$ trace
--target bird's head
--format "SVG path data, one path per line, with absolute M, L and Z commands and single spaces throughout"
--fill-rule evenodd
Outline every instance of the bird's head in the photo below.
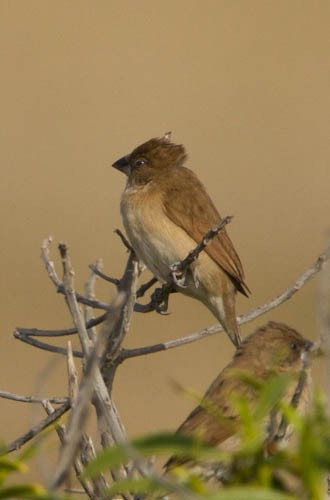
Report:
M 279 372 L 285 371 L 298 372 L 303 369 L 306 357 L 314 344 L 305 338 L 295 330 L 284 324 L 271 321 L 246 338 L 237 352 L 238 357 L 244 353 L 244 357 L 250 360 L 251 363 L 259 366 L 263 372 L 268 372 L 272 371 Z
M 136 148 L 129 154 L 116 161 L 112 166 L 124 173 L 134 182 L 141 183 L 147 182 L 159 173 L 167 172 L 168 169 L 181 167 L 186 159 L 186 153 L 184 147 L 171 142 L 171 133 L 167 132 L 162 138 L 154 138 L 149 140 Z

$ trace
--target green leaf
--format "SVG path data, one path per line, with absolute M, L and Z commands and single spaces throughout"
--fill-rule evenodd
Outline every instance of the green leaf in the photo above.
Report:
M 112 447 L 100 452 L 96 458 L 87 466 L 83 476 L 88 477 L 94 477 L 106 469 L 115 467 L 130 460 L 132 454 L 137 453 L 142 456 L 161 455 L 175 455 L 178 457 L 200 458 L 205 459 L 219 458 L 219 451 L 213 447 L 204 444 L 199 440 L 193 437 L 170 433 L 158 433 L 133 440 L 129 443 Z
M 206 496 L 207 500 L 294 500 L 295 498 L 293 496 L 277 492 L 266 488 L 251 487 L 235 487 L 228 489 L 221 489 L 216 493 Z
M 267 414 L 271 409 L 275 407 L 277 403 L 281 400 L 289 384 L 293 379 L 292 374 L 285 373 L 278 376 L 271 377 L 264 385 L 260 393 L 258 401 L 258 405 L 256 409 L 255 415 L 256 419 L 260 419 Z
M 161 487 L 160 488 L 159 482 L 151 477 L 144 477 L 142 478 L 130 479 L 126 479 L 117 481 L 110 487 L 104 492 L 104 497 L 108 498 L 112 495 L 117 494 L 128 492 L 133 493 L 139 493 L 148 494 L 152 493 L 156 491 L 160 491 Z
M 8 458 L 0 457 L 0 473 L 7 472 L 19 472 L 24 473 L 28 470 L 27 466 L 23 463 L 19 461 L 15 460 L 9 460 Z
M 0 488 L 0 499 L 19 498 L 25 498 L 43 500 L 47 500 L 51 499 L 51 496 L 47 494 L 45 490 L 41 486 L 37 485 L 31 485 L 25 484 L 19 485 L 9 486 L 5 488 Z

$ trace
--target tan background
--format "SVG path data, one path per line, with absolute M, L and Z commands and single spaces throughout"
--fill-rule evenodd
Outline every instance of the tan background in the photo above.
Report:
M 56 243 L 64 239 L 70 246 L 80 290 L 88 274 L 88 264 L 103 256 L 107 273 L 119 277 L 127 256 L 113 231 L 120 226 L 119 201 L 125 178 L 109 165 L 143 141 L 172 129 L 174 140 L 187 146 L 190 165 L 202 179 L 223 215 L 235 214 L 229 230 L 243 261 L 252 298 L 238 300 L 239 313 L 270 299 L 290 284 L 312 262 L 324 246 L 330 211 L 329 37 L 330 5 L 328 0 L 314 2 L 301 0 L 165 1 L 4 1 L 0 2 L 1 94 L 0 202 L 2 215 L 1 276 L 0 288 L 2 309 L 1 388 L 25 394 L 66 394 L 64 359 L 23 345 L 11 337 L 15 325 L 55 328 L 72 326 L 62 298 L 55 294 L 38 257 L 41 239 L 52 233 Z M 217 336 L 184 348 L 131 361 L 120 368 L 116 384 L 116 400 L 130 436 L 156 429 L 175 429 L 193 403 L 173 390 L 172 380 L 202 392 L 233 353 L 226 336 Z M 190 299 L 175 297 L 170 302 L 171 316 L 135 316 L 127 346 L 145 345 L 187 334 L 216 322 L 207 310 Z M 290 302 L 242 330 L 245 335 L 268 318 L 285 321 L 312 339 L 318 335 L 317 279 Z M 28 428 L 40 413 L 27 406 L 1 400 L 1 435 L 7 442 Z M 39 462 L 38 476 L 45 480 L 52 471 L 46 459 Z M 98 285 L 104 300 L 113 290 Z

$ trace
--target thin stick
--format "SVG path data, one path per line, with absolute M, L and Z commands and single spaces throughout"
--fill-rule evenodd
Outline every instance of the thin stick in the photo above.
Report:
M 302 273 L 297 279 L 293 285 L 284 290 L 281 294 L 267 302 L 238 317 L 238 324 L 244 324 L 249 322 L 277 307 L 289 299 L 296 293 L 323 268 L 324 263 L 330 258 L 330 246 L 320 255 L 313 266 Z M 182 346 L 199 340 L 223 331 L 222 325 L 216 324 L 200 331 L 174 340 L 133 349 L 123 349 L 121 353 L 121 361 L 134 357 L 155 353 Z M 15 330 L 14 336 L 27 343 L 39 348 L 62 354 L 67 354 L 67 349 L 51 345 L 33 340 L 27 336 L 21 336 L 20 330 Z M 26 329 L 29 333 L 36 332 L 36 335 L 42 336 L 42 331 L 35 329 Z M 78 351 L 74 351 L 74 357 L 82 357 L 82 353 Z M 61 332 L 75 333 L 77 329 L 63 330 Z M 143 305 L 135 304 L 135 311 L 138 307 L 145 308 L 149 305 Z M 104 320 L 105 315 L 99 318 L 100 322 Z M 46 336 L 51 336 L 51 331 L 47 331 Z M 154 310 L 150 306 L 147 311 Z M 90 327 L 88 323 L 85 327 Z
M 29 328 L 17 327 L 16 330 L 18 334 L 28 336 L 53 337 L 64 336 L 71 335 L 77 333 L 77 328 L 62 329 L 56 330 L 43 330 L 35 328 Z M 106 317 L 106 312 L 100 316 L 91 319 L 86 322 L 86 329 L 91 328 L 100 324 L 104 321 Z
M 77 398 L 78 386 L 78 379 L 77 372 L 74 361 L 72 350 L 72 345 L 70 341 L 68 341 L 67 358 L 67 362 L 68 384 L 68 390 L 72 409 L 74 406 Z
M 48 401 L 49 403 L 58 404 L 62 404 L 67 403 L 69 399 L 66 397 L 50 397 L 40 398 L 32 396 L 25 396 L 16 394 L 6 391 L 0 391 L 0 397 L 6 399 L 27 403 L 43 403 L 44 401 Z
M 57 421 L 63 414 L 69 410 L 70 406 L 70 402 L 66 401 L 62 406 L 58 408 L 50 415 L 46 418 L 41 421 L 27 432 L 23 435 L 12 442 L 6 447 L 6 451 L 9 452 L 15 451 L 39 434 L 46 428 L 50 425 Z
M 117 286 L 119 285 L 120 280 L 116 278 L 113 278 L 105 274 L 98 269 L 98 267 L 93 264 L 92 264 L 88 266 L 93 272 L 96 275 L 105 281 L 109 282 L 114 285 Z
M 95 286 L 97 278 L 97 275 L 93 269 L 85 285 L 85 293 L 88 299 L 95 299 Z M 94 312 L 92 307 L 86 305 L 84 309 L 84 317 L 86 325 L 92 320 L 94 319 Z M 91 326 L 93 327 L 87 328 L 87 332 L 91 341 L 95 342 L 97 334 L 95 327 Z M 103 268 L 103 263 L 102 259 L 98 259 L 95 266 L 94 265 L 95 270 L 99 271 Z
M 230 223 L 234 216 L 227 216 L 222 218 L 219 223 L 209 230 L 195 248 L 191 251 L 188 254 L 181 262 L 175 263 L 171 266 L 172 275 L 183 274 L 188 267 L 197 259 L 199 255 L 205 248 L 224 227 Z M 175 283 L 178 277 L 174 277 Z
M 67 349 L 63 347 L 58 346 L 54 346 L 52 345 L 35 339 L 30 336 L 20 336 L 15 330 L 14 335 L 14 337 L 27 344 L 37 348 L 58 354 L 65 355 L 67 355 Z M 79 358 L 83 358 L 83 352 L 74 350 L 73 352 L 74 356 Z
M 110 397 L 99 369 L 96 369 L 94 403 L 97 412 L 99 429 L 101 437 L 101 441 L 108 446 L 114 442 L 119 443 L 125 441 L 126 435 L 122 425 L 120 421 L 118 413 Z M 42 251 L 46 264 L 46 270 L 52 273 L 51 279 L 54 281 L 52 278 L 55 272 L 54 265 L 48 264 L 49 260 L 49 250 L 48 246 L 51 241 L 48 239 L 43 241 Z M 127 266 L 125 272 L 133 276 L 135 276 L 138 267 L 134 264 L 135 267 Z M 106 321 L 101 331 L 100 339 L 110 332 Z M 83 343 L 89 342 L 87 334 L 86 328 L 82 328 L 79 333 L 84 336 Z M 77 307 L 78 309 L 75 313 L 76 316 L 79 310 L 78 306 L 76 301 L 72 300 L 71 307 Z M 119 478 L 123 478 L 121 469 L 119 467 Z M 71 290 L 71 296 L 75 298 L 74 290 Z M 66 265 L 66 269 L 70 270 L 70 264 Z M 130 258 L 128 262 L 129 264 L 131 262 Z M 130 498 L 128 494 L 126 498 Z M 57 281 L 55 279 L 55 286 Z M 72 287 L 72 282 L 70 286 Z
M 304 353 L 302 370 L 301 371 L 297 382 L 296 387 L 291 399 L 290 404 L 293 408 L 297 408 L 302 395 L 304 389 L 308 380 L 308 370 L 312 361 L 312 357 L 310 352 Z M 271 437 L 271 441 L 276 442 L 281 441 L 285 436 L 287 432 L 289 425 L 289 421 L 283 416 L 281 420 L 280 424 L 274 436 Z
M 98 367 L 98 361 L 103 351 L 104 343 L 104 336 L 100 335 L 97 340 L 94 349 L 92 349 L 87 359 L 83 377 L 80 385 L 76 403 L 74 410 L 70 416 L 65 437 L 65 443 L 61 451 L 61 457 L 54 473 L 50 487 L 51 491 L 57 489 L 65 479 L 77 450 L 83 431 L 84 424 L 88 409 L 95 386 L 95 380 Z M 110 331 L 113 331 L 119 318 L 120 312 L 124 304 L 124 294 L 120 294 L 116 299 L 112 306 L 112 313 L 109 321 Z
M 244 324 L 251 321 L 275 308 L 292 297 L 296 293 L 323 268 L 324 264 L 330 257 L 330 246 L 319 256 L 313 266 L 308 269 L 299 276 L 293 285 L 289 287 L 276 297 L 268 302 L 238 317 L 238 324 Z M 123 361 L 128 358 L 150 354 L 159 352 L 185 345 L 199 340 L 223 331 L 222 325 L 216 324 L 200 331 L 174 340 L 133 349 L 124 349 L 121 353 L 121 360 Z
M 92 482 L 87 480 L 83 479 L 82 474 L 84 469 L 82 464 L 80 460 L 76 457 L 74 464 L 74 468 L 78 479 L 80 483 L 84 489 L 84 491 L 91 499 L 95 498 L 93 484 Z M 55 428 L 57 434 L 61 443 L 64 444 L 65 440 L 65 427 L 62 425 L 56 425 Z M 52 415 L 55 411 L 50 403 L 46 403 L 43 405 L 45 410 L 48 415 Z

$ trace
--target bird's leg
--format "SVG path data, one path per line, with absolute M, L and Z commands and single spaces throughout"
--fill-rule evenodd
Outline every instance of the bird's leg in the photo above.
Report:
M 173 283 L 166 283 L 160 288 L 156 288 L 151 297 L 151 303 L 154 310 L 160 314 L 166 315 L 170 313 L 167 313 L 168 308 L 169 296 L 172 293 L 176 291 L 174 287 Z

